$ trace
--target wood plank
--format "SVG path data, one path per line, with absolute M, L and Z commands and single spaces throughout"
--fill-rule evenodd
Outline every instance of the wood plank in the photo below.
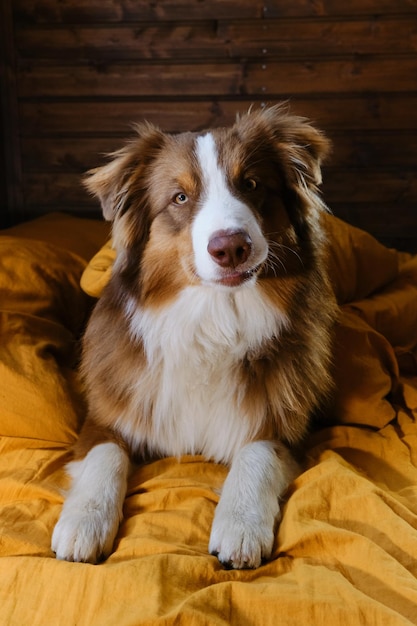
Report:
M 245 113 L 254 100 L 239 98 L 239 100 L 173 101 L 152 100 L 148 101 L 137 100 L 129 101 L 90 101 L 20 102 L 20 123 L 21 131 L 24 136 L 38 136 L 57 135 L 84 136 L 88 134 L 123 137 L 129 136 L 131 123 L 143 120 L 153 122 L 169 132 L 204 129 L 233 123 L 236 113 Z M 312 119 L 327 132 L 342 130 L 417 130 L 417 94 L 408 94 L 376 94 L 339 97 L 337 95 L 328 97 L 302 96 L 292 98 L 290 103 L 292 112 Z M 268 99 L 270 106 L 280 100 Z
M 319 18 L 309 19 L 278 19 L 250 21 L 219 22 L 218 35 L 229 47 L 228 52 L 232 57 L 241 56 L 255 57 L 260 56 L 266 59 L 277 57 L 284 59 L 288 57 L 306 57 L 316 58 L 324 56 L 344 56 L 354 54 L 386 54 L 388 50 L 390 55 L 413 53 L 417 51 L 417 21 L 406 17 L 400 19 L 386 16 L 380 19 L 373 16 L 366 16 L 360 19 Z
M 17 92 L 15 69 L 15 53 L 13 31 L 11 0 L 3 0 L 0 4 L 0 88 L 1 98 L 0 102 L 1 144 L 1 155 L 0 162 L 2 169 L 2 173 L 0 185 L 0 227 L 10 226 L 16 218 L 21 218 L 23 209 L 22 180 L 21 161 L 19 137 L 19 126 Z
M 82 175 L 71 173 L 37 173 L 25 172 L 24 179 L 24 189 L 26 201 L 26 210 L 30 211 L 38 206 L 49 207 L 49 211 L 60 210 L 68 210 L 72 211 L 76 206 L 90 208 L 99 207 L 98 202 L 89 195 L 82 185 Z
M 26 172 L 74 172 L 82 174 L 88 169 L 106 163 L 105 155 L 119 149 L 124 143 L 123 139 L 114 137 L 110 138 L 95 137 L 85 138 L 74 138 L 70 137 L 64 138 L 45 138 L 34 137 L 22 140 L 22 152 Z
M 264 1 L 260 0 L 166 0 L 159 2 L 152 0 L 72 0 L 68 3 L 49 0 L 15 0 L 14 5 L 16 20 L 26 23 L 81 23 L 116 22 L 178 20 L 224 19 L 259 18 L 263 16 Z
M 377 19 L 370 18 L 345 21 L 324 19 L 306 20 L 258 20 L 220 21 L 160 23 L 138 23 L 133 25 L 115 26 L 111 25 L 64 27 L 39 26 L 35 28 L 18 28 L 16 32 L 17 49 L 21 58 L 58 60 L 71 58 L 80 62 L 97 61 L 101 62 L 126 60 L 169 59 L 238 58 L 242 57 L 270 59 L 277 56 L 281 59 L 292 57 L 314 57 L 359 54 L 384 54 L 388 49 L 391 55 L 417 52 L 417 22 L 406 18 Z
M 343 131 L 328 133 L 333 145 L 333 149 L 329 161 L 333 167 L 366 168 L 393 168 L 404 169 L 416 167 L 417 143 L 417 132 L 409 130 L 397 131 L 352 131 L 347 129 Z
M 347 3 L 340 2 L 340 0 L 321 0 L 317 1 L 307 0 L 265 0 L 264 14 L 264 18 L 282 17 L 290 15 L 295 17 L 298 16 L 337 16 L 342 17 L 348 15 L 370 15 L 393 14 L 416 14 L 417 4 L 416 0 L 351 0 Z
M 18 77 L 20 98 L 71 97 L 75 93 L 79 97 L 110 97 L 177 96 L 181 93 L 194 96 L 233 96 L 237 95 L 275 97 L 280 93 L 284 97 L 291 94 L 326 93 L 401 92 L 408 93 L 417 89 L 417 57 L 404 57 L 400 63 L 395 58 L 371 58 L 359 60 L 304 61 L 257 63 L 222 63 L 208 64 L 178 63 L 174 65 L 154 63 L 122 64 L 108 64 L 84 66 L 64 65 L 56 66 L 27 63 L 21 65 Z
M 333 203 L 348 202 L 353 205 L 357 203 L 388 204 L 395 206 L 405 204 L 417 203 L 417 180 L 415 167 L 401 170 L 395 169 L 372 169 L 368 168 L 346 169 L 348 168 L 338 169 L 324 166 L 323 171 L 323 197 L 332 209 Z
M 136 64 L 108 64 L 84 66 L 66 66 L 34 65 L 26 63 L 21 66 L 19 74 L 20 97 L 26 98 L 35 97 L 72 97 L 75 93 L 79 97 L 95 97 L 156 96 L 178 96 L 182 85 L 184 94 L 191 92 L 193 95 L 206 96 L 214 93 L 227 94 L 240 93 L 243 88 L 243 67 L 237 63 L 221 64 L 178 64 L 174 65 L 146 63 Z
M 333 150 L 328 162 L 332 168 L 402 168 L 407 169 L 415 167 L 417 150 L 417 132 L 403 131 L 388 132 L 376 131 L 366 131 L 354 132 L 346 130 L 342 132 L 334 133 L 330 136 L 333 144 Z M 83 172 L 104 162 L 104 155 L 120 148 L 125 142 L 127 135 L 122 136 L 100 137 L 93 136 L 87 137 L 45 137 L 33 136 L 28 138 L 22 137 L 22 156 L 26 171 L 54 171 Z M 133 132 L 128 135 L 134 136 Z
M 377 204 L 371 203 L 358 204 L 345 203 L 341 202 L 332 204 L 332 213 L 336 216 L 357 226 L 368 230 L 386 238 L 393 237 L 398 238 L 408 236 L 417 242 L 417 210 L 415 206 L 407 204 L 399 204 L 394 207 L 392 205 L 381 203 Z
M 181 0 L 165 0 L 161 3 L 150 0 L 73 0 L 67 3 L 48 0 L 14 0 L 14 10 L 17 21 L 28 23 L 69 23 L 128 22 L 142 20 L 175 20 L 262 18 L 322 16 L 376 15 L 401 14 L 415 15 L 417 8 L 417 0 L 352 0 L 348 3 L 343 3 L 338 0 L 322 0 L 318 1 L 304 0 Z
M 247 77 L 247 89 L 248 93 L 276 94 L 278 89 L 290 94 L 304 94 L 312 91 L 316 93 L 348 93 L 353 94 L 379 92 L 409 92 L 417 89 L 417 56 L 409 57 L 403 57 L 400 63 L 397 59 L 372 57 L 354 60 L 306 61 L 277 63 L 279 62 L 269 62 L 260 66 L 252 65 L 248 68 Z

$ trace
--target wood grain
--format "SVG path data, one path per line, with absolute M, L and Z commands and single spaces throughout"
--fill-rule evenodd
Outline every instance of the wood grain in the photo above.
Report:
M 164 2 L 155 2 L 151 0 L 73 0 L 69 3 L 57 2 L 50 0 L 13 0 L 18 21 L 33 23 L 71 23 L 124 22 L 149 20 L 153 21 L 170 20 L 174 21 L 204 19 L 229 19 L 291 17 L 318 17 L 331 16 L 340 18 L 353 15 L 367 16 L 372 15 L 388 15 L 403 14 L 416 15 L 416 0 L 352 0 L 348 3 L 337 0 L 322 0 L 318 1 L 304 0 L 182 0 L 164 0 Z
M 87 26 L 64 26 L 53 29 L 48 26 L 42 26 L 21 28 L 16 31 L 17 44 L 21 58 L 32 59 L 45 59 L 51 62 L 75 58 L 80 62 L 100 62 L 161 60 L 214 59 L 258 58 L 268 60 L 278 56 L 281 60 L 306 56 L 307 50 L 312 58 L 333 56 L 385 54 L 388 49 L 391 55 L 412 54 L 417 51 L 417 24 L 408 18 L 379 19 L 372 16 L 367 19 L 360 19 L 340 21 L 333 19 L 312 20 L 302 19 L 243 20 L 229 21 L 210 20 L 194 22 L 139 22 L 134 24 Z
M 154 63 L 120 64 L 60 65 L 44 65 L 27 62 L 21 65 L 18 75 L 19 96 L 23 98 L 46 97 L 70 97 L 75 93 L 80 97 L 86 98 L 90 96 L 105 98 L 116 97 L 171 97 L 179 94 L 203 97 L 239 96 L 288 97 L 295 94 L 322 93 L 347 94 L 369 92 L 409 92 L 412 84 L 417 81 L 417 58 L 404 58 L 400 63 L 394 58 L 371 58 L 364 60 L 308 60 L 261 63 L 246 62 L 236 63 L 178 63 L 172 64 Z
M 7 150 L 2 153 L 3 170 L 11 172 L 8 158 L 21 179 L 7 175 L 1 196 L 0 217 L 11 213 L 17 220 L 60 209 L 83 215 L 100 214 L 99 207 L 85 192 L 80 181 L 85 170 L 105 162 L 105 153 L 119 147 L 131 134 L 131 123 L 147 119 L 169 132 L 197 131 L 234 122 L 236 114 L 245 112 L 251 105 L 262 106 L 288 99 L 294 112 L 312 119 L 332 139 L 333 151 L 324 169 L 323 195 L 336 214 L 392 244 L 417 250 L 417 0 L 353 0 L 347 4 L 336 0 L 168 0 L 2 0 L 8 16 L 8 26 L 2 25 L 8 48 L 0 47 L 3 77 L 8 77 L 9 97 L 3 100 L 3 137 L 7 139 Z M 16 192 L 21 213 L 4 202 Z
M 159 125 L 168 132 L 198 130 L 233 123 L 237 113 L 245 113 L 255 99 L 239 97 L 231 100 L 214 99 L 194 100 L 144 100 L 116 99 L 96 101 L 87 100 L 28 101 L 22 100 L 20 107 L 20 121 L 22 133 L 26 136 L 52 135 L 58 137 L 62 135 L 81 136 L 88 134 L 103 136 L 113 135 L 126 138 L 130 133 L 132 123 L 147 120 Z M 348 135 L 353 131 L 380 130 L 381 132 L 395 130 L 417 130 L 417 94 L 347 94 L 340 96 L 333 94 L 317 96 L 313 93 L 289 98 L 291 108 L 295 113 L 312 119 L 327 132 L 337 130 Z M 280 98 L 269 98 L 264 101 L 269 105 L 281 102 Z

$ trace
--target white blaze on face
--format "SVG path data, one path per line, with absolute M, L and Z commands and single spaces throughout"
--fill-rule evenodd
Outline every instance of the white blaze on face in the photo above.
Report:
M 219 231 L 246 231 L 252 243 L 251 253 L 245 264 L 244 270 L 252 270 L 265 260 L 268 252 L 268 247 L 259 225 L 250 207 L 232 194 L 226 180 L 226 174 L 220 166 L 218 160 L 217 148 L 212 133 L 207 133 L 206 135 L 198 137 L 196 143 L 196 153 L 203 176 L 203 190 L 201 200 L 201 206 L 194 220 L 192 231 L 192 237 L 196 269 L 198 274 L 203 281 L 209 282 L 218 280 L 221 276 L 221 269 L 212 258 L 207 249 L 208 244 L 213 234 Z

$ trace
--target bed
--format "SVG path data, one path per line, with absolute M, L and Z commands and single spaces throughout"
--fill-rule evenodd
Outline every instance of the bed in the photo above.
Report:
M 63 470 L 71 443 L 75 441 L 84 413 L 83 395 L 77 372 L 80 338 L 91 308 L 109 274 L 113 254 L 105 244 L 110 234 L 106 223 L 54 213 L 0 232 L 0 623 L 7 625 L 226 625 L 264 624 L 353 626 L 364 625 L 403 626 L 417 623 L 417 257 L 386 248 L 366 233 L 330 216 L 326 218 L 330 242 L 329 269 L 341 312 L 336 332 L 334 364 L 337 394 L 324 424 L 316 425 L 307 439 L 305 469 L 291 486 L 274 546 L 273 559 L 256 570 L 226 571 L 207 550 L 210 525 L 226 469 L 197 456 L 161 459 L 136 468 L 131 477 L 122 522 L 111 557 L 98 565 L 56 561 L 50 547 L 51 533 L 60 512 L 67 480 Z

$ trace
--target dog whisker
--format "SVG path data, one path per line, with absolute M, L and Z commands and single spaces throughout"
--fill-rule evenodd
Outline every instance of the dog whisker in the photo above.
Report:
M 273 272 L 276 277 L 278 274 L 278 264 L 285 273 L 288 273 L 284 263 L 277 253 L 272 250 L 272 246 L 270 244 L 269 248 L 269 252 L 266 263 L 266 266 L 270 268 Z
M 268 244 L 270 251 L 274 250 L 273 255 L 277 260 L 278 258 L 283 266 L 283 261 L 279 258 L 279 251 L 285 251 L 295 256 L 299 262 L 302 269 L 304 269 L 304 264 L 303 260 L 298 252 L 291 247 L 279 242 L 275 241 L 270 241 L 269 239 Z

